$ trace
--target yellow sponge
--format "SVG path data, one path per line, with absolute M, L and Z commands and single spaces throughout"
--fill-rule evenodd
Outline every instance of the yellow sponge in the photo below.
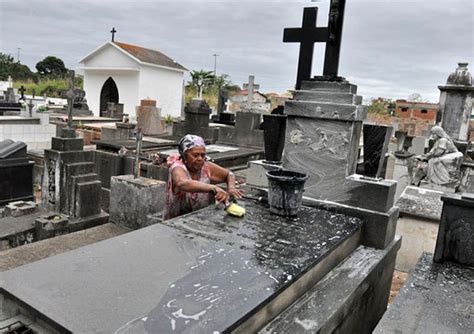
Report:
M 225 208 L 227 209 L 225 209 L 228 214 L 238 217 L 242 217 L 246 212 L 245 208 L 238 205 L 234 203 L 231 203 L 230 205 Z

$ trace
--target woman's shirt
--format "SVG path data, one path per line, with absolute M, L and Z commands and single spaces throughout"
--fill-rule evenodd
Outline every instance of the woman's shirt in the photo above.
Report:
M 210 193 L 190 192 L 180 191 L 176 193 L 173 192 L 173 182 L 172 173 L 175 168 L 180 168 L 184 169 L 189 180 L 193 180 L 185 164 L 182 160 L 176 160 L 169 168 L 169 175 L 167 189 L 166 203 L 164 217 L 165 220 L 169 219 L 188 213 L 207 207 L 210 203 Z M 210 184 L 210 174 L 209 163 L 206 161 L 201 169 L 199 177 L 196 181 Z

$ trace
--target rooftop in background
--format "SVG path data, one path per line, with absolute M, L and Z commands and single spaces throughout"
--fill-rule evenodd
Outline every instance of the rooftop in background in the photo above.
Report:
M 146 64 L 154 66 L 159 66 L 168 68 L 180 71 L 189 71 L 186 68 L 174 60 L 159 51 L 145 48 L 138 46 L 115 41 L 115 42 L 108 41 L 103 44 L 91 52 L 79 61 L 79 63 L 84 63 L 96 54 L 108 46 L 112 46 L 123 52 L 136 61 L 141 64 Z
M 143 62 L 152 64 L 174 68 L 182 70 L 187 71 L 187 69 L 172 59 L 160 52 L 156 50 L 149 49 L 138 46 L 115 41 L 114 44 L 118 46 L 125 51 L 138 59 Z

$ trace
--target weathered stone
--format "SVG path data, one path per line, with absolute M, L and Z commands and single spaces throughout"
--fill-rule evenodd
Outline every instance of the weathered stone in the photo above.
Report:
M 14 201 L 16 202 L 11 202 L 7 205 L 5 207 L 5 216 L 9 216 L 16 217 L 25 215 L 33 213 L 37 211 L 37 207 L 35 203 L 31 201 Z
M 53 137 L 51 143 L 51 148 L 52 150 L 63 151 L 79 151 L 83 150 L 83 147 L 84 143 L 82 138 L 65 138 Z
M 75 217 L 82 218 L 100 214 L 101 212 L 101 183 L 98 179 L 94 181 L 82 182 L 77 183 L 75 189 Z
M 148 225 L 148 215 L 162 211 L 164 209 L 167 185 L 166 182 L 140 177 L 136 178 L 132 175 L 112 176 L 111 183 L 110 206 L 109 210 L 110 214 L 110 221 L 118 225 L 133 229 L 141 228 Z

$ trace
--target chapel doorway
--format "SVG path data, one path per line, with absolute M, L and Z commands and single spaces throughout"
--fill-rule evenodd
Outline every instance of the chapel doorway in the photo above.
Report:
M 101 90 L 100 99 L 100 116 L 104 117 L 107 113 L 107 102 L 113 102 L 118 103 L 119 101 L 119 95 L 116 83 L 115 82 L 110 76 L 105 82 Z

